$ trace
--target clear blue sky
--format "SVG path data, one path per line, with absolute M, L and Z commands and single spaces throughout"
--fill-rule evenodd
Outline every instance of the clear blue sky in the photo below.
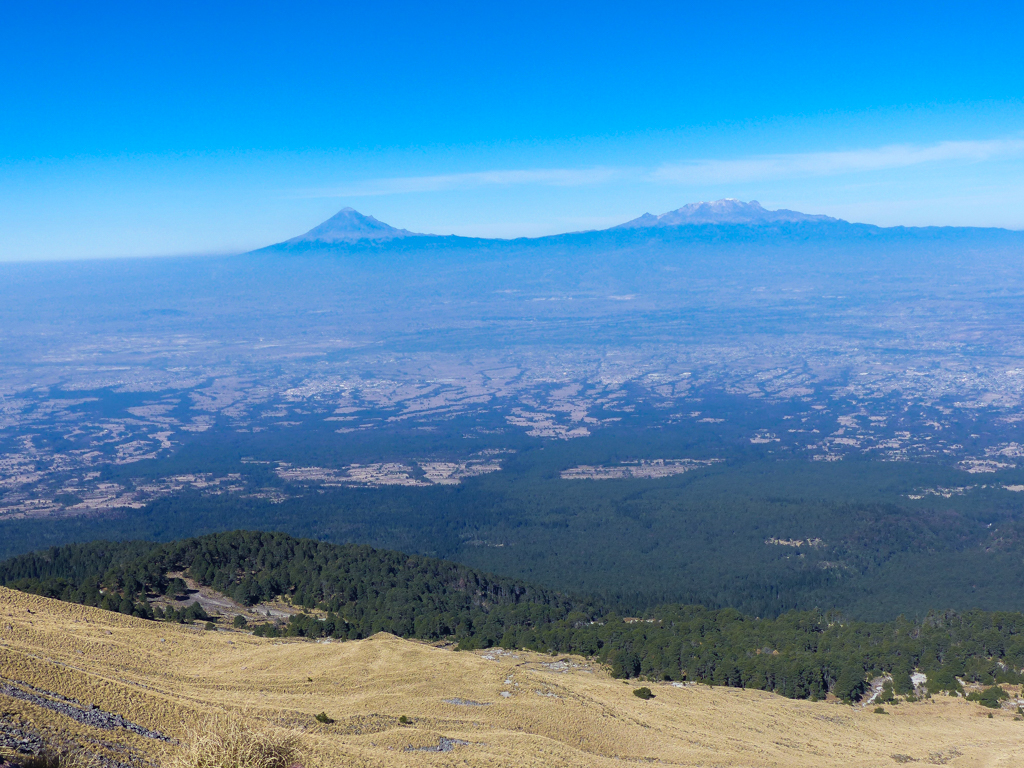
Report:
M 0 260 L 227 252 L 257 247 L 302 232 L 346 205 L 411 230 L 494 236 L 534 235 L 611 225 L 639 215 L 726 196 L 880 224 L 1024 225 L 1024 5 L 1017 3 L 699 3 L 648 4 L 456 3 L 57 3 L 0 1 Z

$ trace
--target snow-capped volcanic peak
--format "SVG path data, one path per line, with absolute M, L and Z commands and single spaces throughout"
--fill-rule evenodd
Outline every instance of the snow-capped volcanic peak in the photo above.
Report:
M 389 240 L 417 235 L 405 229 L 397 229 L 370 216 L 364 215 L 350 207 L 346 207 L 329 219 L 300 236 L 288 241 L 289 243 L 306 242 L 321 242 L 325 243 L 352 242 L 360 240 Z
M 809 221 L 838 221 L 830 217 L 821 215 L 812 215 L 786 209 L 772 210 L 764 209 L 758 201 L 745 202 L 731 198 L 726 198 L 715 201 L 692 203 L 657 216 L 647 213 L 618 227 L 631 228 L 666 226 L 677 226 L 689 224 L 750 224 Z

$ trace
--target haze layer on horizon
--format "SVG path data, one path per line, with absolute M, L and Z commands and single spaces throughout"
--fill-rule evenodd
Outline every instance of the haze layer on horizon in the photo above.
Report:
M 728 197 L 881 225 L 955 225 L 1024 228 L 1024 64 L 1016 53 L 1024 10 L 1006 6 L 997 18 L 965 4 L 858 5 L 856 11 L 798 3 L 782 10 L 762 4 L 651 4 L 627 14 L 613 7 L 518 5 L 512 10 L 454 4 L 440 11 L 398 2 L 365 7 L 191 4 L 168 11 L 116 2 L 99 9 L 54 3 L 5 6 L 0 25 L 0 65 L 11 75 L 0 82 L 0 261 L 246 251 L 300 234 L 347 205 L 409 231 L 493 237 L 533 236 L 613 226 L 646 212 L 661 213 L 690 202 Z

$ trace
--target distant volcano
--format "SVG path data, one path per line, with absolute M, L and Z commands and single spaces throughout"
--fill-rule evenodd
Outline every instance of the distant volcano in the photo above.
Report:
M 612 228 L 619 229 L 677 226 L 689 224 L 752 224 L 786 222 L 835 222 L 841 220 L 822 215 L 812 215 L 785 209 L 775 210 L 767 210 L 756 201 L 745 202 L 735 199 L 728 198 L 715 201 L 692 203 L 675 210 L 658 215 L 647 213 L 635 219 Z
M 365 240 L 383 241 L 420 235 L 404 229 L 397 229 L 370 216 L 363 215 L 351 207 L 346 207 L 329 219 L 300 236 L 287 240 L 288 244 L 321 242 L 329 244 Z
M 822 215 L 813 215 L 785 209 L 767 210 L 756 201 L 745 202 L 728 198 L 721 200 L 688 204 L 676 210 L 657 215 L 647 213 L 635 219 L 604 231 L 672 227 L 696 224 L 744 224 L 753 225 L 786 222 L 841 222 L 842 220 Z M 297 246 L 303 249 L 320 245 L 326 246 L 373 242 L 383 242 L 418 237 L 429 238 L 433 236 L 393 227 L 371 216 L 365 215 L 347 206 L 330 218 L 302 235 L 270 247 Z

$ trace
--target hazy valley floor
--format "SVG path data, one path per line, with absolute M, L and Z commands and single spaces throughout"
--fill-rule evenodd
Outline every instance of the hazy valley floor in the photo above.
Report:
M 325 643 L 257 638 L 247 634 L 141 620 L 0 588 L 0 720 L 10 726 L 29 726 L 49 736 L 90 740 L 115 759 L 148 758 L 163 763 L 178 749 L 174 744 L 129 731 L 124 722 L 177 739 L 186 738 L 189 726 L 223 713 L 298 732 L 308 766 L 468 765 L 473 766 L 610 766 L 630 762 L 675 765 L 771 766 L 892 765 L 906 763 L 991 766 L 1014 765 L 1024 754 L 1024 724 L 1007 711 L 994 711 L 941 695 L 925 702 L 889 707 L 890 715 L 874 715 L 872 708 L 791 700 L 762 692 L 651 683 L 656 698 L 645 702 L 632 694 L 636 681 L 626 683 L 581 660 L 527 653 L 457 652 L 381 634 L 362 641 Z M 97 718 L 67 716 L 76 712 L 120 714 L 97 728 Z M 449 752 L 423 751 L 442 744 L 442 737 L 455 743 Z M 323 711 L 336 722 L 320 725 L 312 716 Z

